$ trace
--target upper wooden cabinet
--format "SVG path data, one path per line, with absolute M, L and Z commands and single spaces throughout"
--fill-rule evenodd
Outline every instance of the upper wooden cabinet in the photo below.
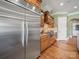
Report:
M 55 21 L 54 23 L 54 18 L 50 16 L 48 11 L 44 12 L 41 16 L 41 22 L 40 20 L 41 24 L 40 22 L 41 29 L 40 33 L 41 31 L 41 35 L 42 33 L 46 33 L 50 31 L 54 31 L 54 27 Z
M 41 8 L 41 4 L 42 0 L 24 0 L 27 2 L 32 5 L 37 6 L 35 7 Z
M 48 12 L 44 12 L 44 13 L 41 17 L 41 27 L 44 27 L 44 24 L 48 24 L 49 29 L 50 28 L 53 28 L 54 26 L 54 22 L 55 24 L 54 19 L 54 18 L 50 16 Z

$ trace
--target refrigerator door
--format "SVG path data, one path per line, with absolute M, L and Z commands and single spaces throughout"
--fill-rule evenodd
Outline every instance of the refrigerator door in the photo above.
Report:
M 23 47 L 24 41 L 23 42 L 24 38 L 24 26 L 23 28 L 24 24 L 24 21 L 25 17 L 24 19 L 25 15 L 24 14 L 20 14 L 20 12 L 25 12 L 25 10 L 24 9 L 13 4 L 9 3 L 5 1 L 0 1 L 0 59 L 24 59 L 24 45 Z

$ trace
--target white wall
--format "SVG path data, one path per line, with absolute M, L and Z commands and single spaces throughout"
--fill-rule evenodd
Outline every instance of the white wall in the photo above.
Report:
M 67 17 L 63 16 L 64 17 L 58 17 L 58 35 L 57 36 L 58 40 L 66 40 L 67 34 Z

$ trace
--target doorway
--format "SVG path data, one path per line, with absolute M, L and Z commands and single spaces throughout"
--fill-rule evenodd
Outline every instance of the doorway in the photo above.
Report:
M 76 46 L 79 51 L 79 19 L 75 18 L 73 19 L 71 19 L 70 24 L 70 34 L 72 34 L 72 36 L 76 36 L 77 38 L 75 44 L 76 42 Z

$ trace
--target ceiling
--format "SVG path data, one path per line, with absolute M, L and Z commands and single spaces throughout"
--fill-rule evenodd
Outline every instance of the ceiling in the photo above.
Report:
M 70 13 L 74 12 L 78 12 L 79 10 L 79 0 L 42 0 L 42 8 L 45 10 L 47 10 L 51 12 L 51 13 L 64 12 Z M 63 5 L 60 6 L 60 2 L 62 4 L 63 2 Z
M 46 10 L 50 11 L 51 14 L 58 13 L 62 13 L 60 12 L 65 13 L 69 13 L 78 12 L 79 11 L 79 0 L 42 0 L 42 9 L 46 11 L 48 11 Z M 14 10 L 21 13 L 25 14 L 25 12 L 28 12 L 26 13 L 32 15 L 36 17 L 37 16 L 38 18 L 39 15 L 34 14 L 34 13 L 27 10 L 28 11 L 26 11 L 23 9 L 15 5 L 14 6 L 12 5 L 7 4 L 6 6 L 6 3 L 2 2 L 0 2 L 0 6 L 7 8 L 6 7 L 9 9 Z M 9 0 L 7 1 L 11 1 L 15 3 L 17 1 L 17 5 L 19 2 L 21 6 L 27 8 L 26 7 L 26 6 L 30 8 L 29 9 L 33 10 L 32 9 L 32 7 L 26 5 L 28 4 L 24 2 L 24 0 Z M 60 6 L 60 3 L 63 3 L 63 6 Z M 74 8 L 74 6 L 77 6 L 78 8 Z M 5 0 L 1 0 L 3 1 Z M 22 4 L 23 5 L 21 5 L 21 4 Z M 9 7 L 8 8 L 8 6 L 9 6 Z

